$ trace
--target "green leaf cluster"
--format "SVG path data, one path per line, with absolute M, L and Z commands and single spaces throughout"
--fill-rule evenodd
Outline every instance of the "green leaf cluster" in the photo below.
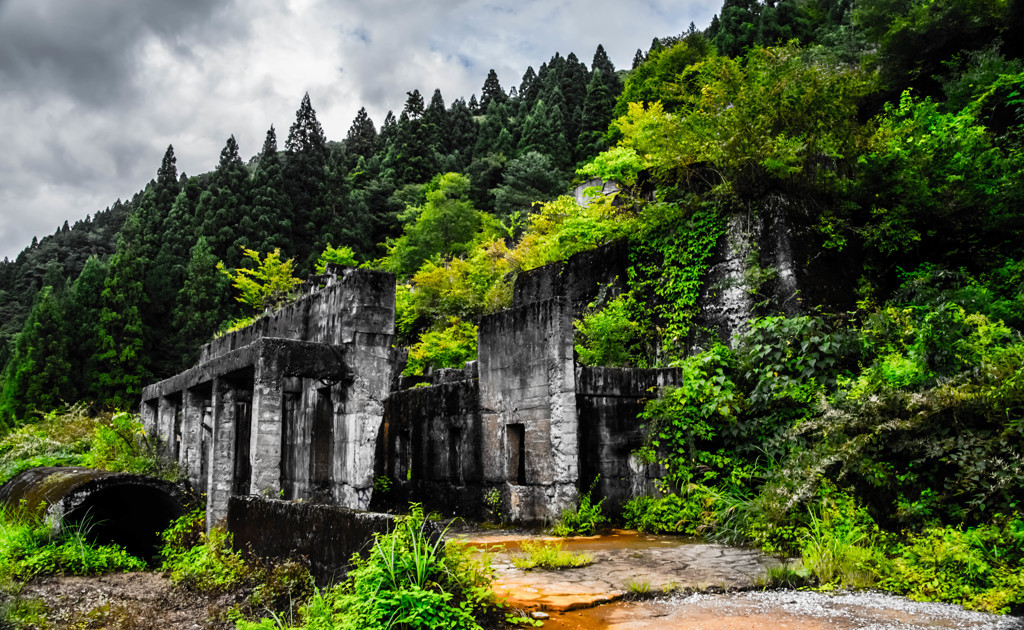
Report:
M 262 312 L 266 309 L 278 308 L 288 300 L 293 298 L 294 291 L 301 283 L 300 279 L 294 276 L 294 265 L 292 259 L 282 260 L 279 248 L 267 253 L 262 258 L 259 252 L 243 247 L 242 254 L 256 266 L 252 269 L 242 267 L 229 271 L 221 261 L 216 268 L 229 279 L 233 287 L 240 293 L 235 300 L 246 305 L 258 313 Z
M 444 327 L 425 332 L 417 343 L 410 347 L 408 362 L 402 375 L 409 376 L 423 375 L 428 368 L 461 368 L 468 361 L 477 359 L 477 326 L 469 322 L 465 322 L 451 316 Z
M 139 571 L 145 569 L 145 563 L 116 545 L 96 545 L 88 540 L 88 526 L 63 527 L 60 533 L 55 535 L 48 524 L 42 524 L 5 507 L 0 512 L 0 580 L 15 580 L 23 582 L 38 576 L 53 575 L 94 575 L 115 572 Z

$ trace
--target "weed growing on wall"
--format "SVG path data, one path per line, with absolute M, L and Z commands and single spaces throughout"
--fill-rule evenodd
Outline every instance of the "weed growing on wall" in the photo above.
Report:
M 724 216 L 717 204 L 685 200 L 675 203 L 664 202 L 647 205 L 639 219 L 640 229 L 631 240 L 631 267 L 629 271 L 629 282 L 635 305 L 633 316 L 644 328 L 655 331 L 660 341 L 660 349 L 655 353 L 664 355 L 663 363 L 684 355 L 693 320 L 698 312 L 698 300 L 714 249 L 725 230 Z

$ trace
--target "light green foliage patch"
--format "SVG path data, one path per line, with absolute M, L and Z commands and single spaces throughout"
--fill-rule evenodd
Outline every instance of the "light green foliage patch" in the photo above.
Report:
M 216 268 L 229 279 L 232 285 L 239 293 L 235 300 L 260 313 L 269 308 L 278 308 L 286 301 L 292 299 L 294 291 L 302 281 L 294 275 L 294 262 L 290 259 L 282 260 L 280 250 L 276 249 L 261 256 L 259 252 L 242 247 L 244 257 L 256 264 L 254 269 L 242 267 L 229 271 L 222 262 Z
M 343 246 L 335 248 L 329 242 L 324 250 L 317 259 L 315 267 L 316 273 L 321 274 L 325 273 L 327 264 L 334 264 L 342 266 L 357 266 L 358 264 L 353 251 L 351 247 Z
M 520 546 L 523 555 L 513 558 L 513 565 L 522 570 L 541 569 L 552 569 L 575 568 L 586 566 L 594 562 L 594 555 L 588 552 L 573 553 L 565 550 L 562 541 L 540 541 L 524 540 Z
M 575 347 L 579 363 L 583 365 L 614 367 L 626 367 L 635 362 L 638 353 L 636 348 L 643 331 L 642 325 L 632 319 L 632 313 L 637 311 L 638 307 L 629 295 L 619 295 L 606 303 L 603 307 L 584 314 L 583 318 L 574 321 L 577 333 Z
M 409 360 L 403 375 L 422 375 L 428 367 L 439 368 L 449 367 L 460 368 L 468 361 L 476 359 L 477 327 L 473 324 L 454 317 L 448 319 L 447 326 L 436 330 L 428 330 L 421 336 L 420 340 L 409 349 Z

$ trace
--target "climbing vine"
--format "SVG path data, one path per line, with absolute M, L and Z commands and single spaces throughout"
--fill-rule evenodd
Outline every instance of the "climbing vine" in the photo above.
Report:
M 669 361 L 684 355 L 686 338 L 691 334 L 693 319 L 697 315 L 700 292 L 715 246 L 725 230 L 725 219 L 716 204 L 706 202 L 697 204 L 671 203 L 658 203 L 646 210 L 643 224 L 648 228 L 641 230 L 632 244 L 629 283 L 635 298 L 632 302 L 640 312 L 634 313 L 636 318 L 649 323 L 648 327 L 656 330 L 661 342 L 661 351 Z

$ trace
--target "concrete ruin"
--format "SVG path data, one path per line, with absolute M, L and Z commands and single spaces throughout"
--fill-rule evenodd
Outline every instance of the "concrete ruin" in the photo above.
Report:
M 195 368 L 144 389 L 142 401 L 143 422 L 207 497 L 208 524 L 224 520 L 232 495 L 310 501 L 355 509 L 403 507 L 411 500 L 450 513 L 524 523 L 551 522 L 598 478 L 594 499 L 606 498 L 605 508 L 616 511 L 629 497 L 651 491 L 660 471 L 632 456 L 645 441 L 638 412 L 659 387 L 679 383 L 679 371 L 583 367 L 574 360 L 573 323 L 596 297 L 607 300 L 624 291 L 631 254 L 627 243 L 620 241 L 517 276 L 511 309 L 481 318 L 478 331 L 478 358 L 461 369 L 440 369 L 423 378 L 403 378 L 404 352 L 394 347 L 395 279 L 391 274 L 333 266 L 305 284 L 300 298 L 249 327 L 207 343 Z M 755 310 L 755 293 L 789 316 L 800 312 L 800 288 L 816 285 L 805 277 L 810 266 L 795 263 L 801 243 L 787 222 L 790 200 L 769 194 L 760 213 L 733 213 L 713 256 L 705 281 L 689 346 L 693 351 L 743 332 Z M 749 286 L 751 276 L 770 278 L 757 287 Z
M 144 389 L 141 410 L 146 429 L 162 442 L 165 454 L 179 463 L 193 484 L 207 496 L 208 524 L 226 519 L 230 497 L 248 495 L 331 504 L 360 510 L 419 501 L 427 507 L 477 517 L 500 515 L 516 523 L 550 522 L 601 474 L 597 494 L 615 507 L 646 487 L 653 472 L 632 459 L 631 452 L 644 443 L 636 415 L 654 386 L 673 382 L 675 371 L 580 367 L 573 358 L 573 321 L 606 278 L 615 278 L 627 263 L 626 249 L 618 244 L 565 263 L 523 273 L 517 282 L 513 307 L 480 320 L 477 359 L 462 369 L 437 370 L 425 379 L 402 378 L 403 353 L 394 347 L 395 283 L 391 274 L 331 266 L 324 275 L 310 278 L 298 299 L 246 328 L 212 341 L 203 348 L 198 366 Z

